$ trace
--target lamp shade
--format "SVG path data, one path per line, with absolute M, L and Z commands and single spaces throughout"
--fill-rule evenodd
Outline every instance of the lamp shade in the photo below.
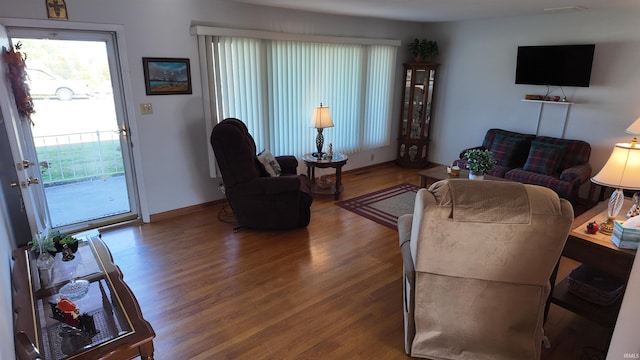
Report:
M 602 169 L 590 181 L 600 185 L 617 188 L 631 190 L 640 190 L 640 147 L 627 143 L 618 143 L 615 146 L 608 160 Z
M 329 111 L 329 107 L 321 105 L 314 109 L 312 117 L 310 126 L 314 128 L 321 129 L 335 126 L 334 125 Z
M 640 135 L 640 117 L 634 121 L 624 132 L 632 135 Z

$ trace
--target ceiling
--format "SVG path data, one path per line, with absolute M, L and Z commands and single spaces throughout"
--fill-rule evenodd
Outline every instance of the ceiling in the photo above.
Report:
M 557 12 L 587 11 L 591 10 L 635 8 L 640 10 L 640 1 L 636 0 L 233 0 L 235 1 L 259 5 L 333 14 L 348 15 L 420 22 L 431 22 L 454 21 L 489 18 L 546 14 Z

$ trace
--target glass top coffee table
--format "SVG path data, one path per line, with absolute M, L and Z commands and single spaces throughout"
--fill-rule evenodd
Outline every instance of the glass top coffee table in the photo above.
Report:
M 36 350 L 27 348 L 31 345 L 38 351 L 43 359 L 131 359 L 139 356 L 143 359 L 153 359 L 153 340 L 155 333 L 151 326 L 143 317 L 137 300 L 123 279 L 122 273 L 114 263 L 108 248 L 98 236 L 79 239 L 79 245 L 73 260 L 63 261 L 61 252 L 55 255 L 55 263 L 51 270 L 37 269 L 36 264 L 36 254 L 23 247 L 14 251 L 14 303 L 19 304 L 15 324 L 18 355 Z M 76 316 L 61 310 L 65 306 L 59 301 L 65 297 L 77 307 Z

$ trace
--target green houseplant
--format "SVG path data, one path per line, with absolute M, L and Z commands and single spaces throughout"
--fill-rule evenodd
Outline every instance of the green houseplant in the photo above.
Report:
M 408 44 L 408 48 L 411 53 L 415 56 L 417 62 L 430 61 L 437 57 L 439 54 L 439 50 L 437 42 L 431 40 L 423 39 L 421 40 L 416 38 Z
M 467 160 L 466 166 L 470 171 L 470 179 L 478 177 L 483 177 L 486 172 L 487 172 L 495 167 L 496 162 L 491 151 L 487 150 L 476 149 L 467 150 L 464 154 L 464 156 Z
M 58 252 L 62 252 L 65 246 L 71 248 L 73 252 L 77 251 L 78 243 L 76 239 L 66 233 L 62 233 L 58 231 L 54 231 L 49 234 L 49 238 L 53 243 L 55 247 Z
M 29 241 L 27 245 L 31 246 L 30 250 L 41 254 L 44 253 L 50 253 L 55 254 L 57 250 L 56 249 L 53 239 L 47 236 L 43 236 L 39 233 L 33 240 Z

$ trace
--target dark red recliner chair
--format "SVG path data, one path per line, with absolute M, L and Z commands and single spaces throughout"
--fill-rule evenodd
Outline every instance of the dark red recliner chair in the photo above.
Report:
M 256 145 L 245 124 L 240 120 L 233 118 L 228 118 L 216 125 L 211 133 L 210 140 L 223 180 L 225 188 L 225 193 L 240 227 L 259 229 L 288 229 L 306 227 L 310 221 L 310 207 L 312 203 L 312 197 L 310 193 L 310 181 L 306 175 L 297 175 L 298 160 L 293 156 L 279 156 L 275 157 L 282 171 L 281 176 L 271 177 L 259 161 L 256 154 Z

